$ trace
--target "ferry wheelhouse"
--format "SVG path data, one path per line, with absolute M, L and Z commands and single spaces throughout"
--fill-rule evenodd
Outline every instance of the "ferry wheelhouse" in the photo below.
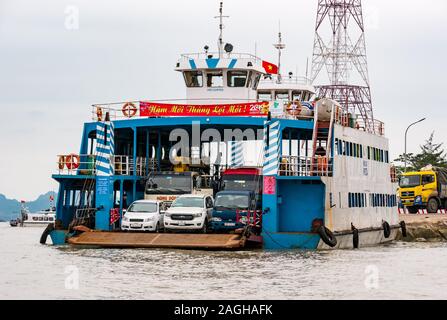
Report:
M 58 172 L 52 177 L 59 182 L 59 196 L 57 202 L 57 229 L 51 233 L 54 243 L 65 242 L 67 236 L 75 235 L 80 225 L 102 232 L 119 230 L 123 212 L 131 202 L 142 199 L 156 199 L 168 204 L 180 194 L 216 192 L 220 174 L 224 169 L 254 167 L 263 169 L 258 183 L 263 185 L 262 211 L 252 218 L 262 229 L 261 236 L 256 239 L 266 249 L 309 249 L 350 248 L 360 245 L 376 245 L 394 240 L 400 227 L 398 216 L 395 185 L 390 174 L 391 169 L 388 142 L 384 135 L 384 124 L 375 120 L 373 131 L 354 115 L 347 112 L 336 102 L 325 98 L 316 99 L 314 87 L 306 81 L 273 74 L 276 66 L 253 55 L 232 53 L 233 46 L 229 45 L 215 53 L 208 52 L 208 46 L 202 53 L 182 55 L 175 68 L 183 77 L 186 88 L 186 99 L 182 101 L 136 101 L 124 103 L 94 105 L 92 109 L 92 121 L 84 124 L 80 153 L 58 156 Z M 150 247 L 151 243 L 139 243 L 134 246 Z M 182 140 L 182 134 L 188 135 L 188 140 Z

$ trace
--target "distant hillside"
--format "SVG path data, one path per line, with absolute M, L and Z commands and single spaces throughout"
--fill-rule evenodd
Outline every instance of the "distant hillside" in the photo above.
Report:
M 0 194 L 0 220 L 9 221 L 9 220 L 17 218 L 20 212 L 20 201 L 16 200 L 7 199 L 3 194 Z M 49 208 L 49 199 L 52 194 L 56 198 L 56 194 L 53 192 L 49 192 L 40 196 L 36 200 L 31 202 L 27 202 L 26 206 L 28 207 L 31 212 L 34 212 L 47 209 Z

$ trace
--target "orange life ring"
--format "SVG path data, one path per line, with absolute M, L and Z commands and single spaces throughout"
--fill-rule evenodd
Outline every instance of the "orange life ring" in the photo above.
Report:
M 301 114 L 302 110 L 302 106 L 300 101 L 296 101 L 292 103 L 292 102 L 289 103 L 286 110 L 288 114 L 295 117 Z M 292 107 L 292 105 L 294 105 L 297 107 Z
M 134 117 L 137 113 L 137 108 L 134 103 L 129 103 L 131 102 L 127 103 L 122 107 L 122 109 L 123 115 L 128 118 L 130 118 Z
M 67 168 L 70 170 L 75 170 L 79 168 L 80 164 L 80 156 L 75 154 L 71 154 L 67 156 L 66 156 L 65 160 Z
M 96 112 L 97 118 L 98 121 L 102 121 L 103 117 L 103 111 L 101 107 L 97 107 L 97 108 Z
M 59 170 L 63 170 L 65 166 L 65 156 L 59 156 L 59 159 L 58 164 Z

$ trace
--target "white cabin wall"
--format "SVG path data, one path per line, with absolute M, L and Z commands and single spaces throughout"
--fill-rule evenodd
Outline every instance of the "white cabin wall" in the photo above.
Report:
M 330 204 L 328 200 L 327 211 L 328 219 L 332 221 L 332 228 L 337 231 L 343 231 L 350 230 L 352 222 L 357 228 L 380 227 L 383 219 L 393 225 L 399 223 L 397 208 L 379 207 L 372 207 L 369 194 L 377 194 L 396 195 L 395 185 L 391 183 L 390 173 L 391 163 L 368 160 L 367 146 L 374 147 L 385 151 L 389 151 L 388 139 L 358 130 L 337 125 L 334 125 L 334 139 L 337 138 L 346 141 L 359 144 L 363 146 L 363 157 L 362 159 L 349 156 L 339 155 L 336 147 L 334 145 L 334 177 L 327 180 L 327 200 L 332 191 L 334 208 L 330 209 Z M 367 206 L 363 208 L 349 208 L 348 192 L 349 193 L 362 193 L 366 194 L 366 202 Z M 366 165 L 368 169 L 368 175 L 365 175 L 364 169 Z

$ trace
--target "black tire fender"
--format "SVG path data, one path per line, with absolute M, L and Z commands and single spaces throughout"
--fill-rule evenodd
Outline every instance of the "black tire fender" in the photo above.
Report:
M 338 243 L 336 238 L 332 231 L 331 231 L 327 228 L 324 226 L 320 226 L 317 231 L 322 241 L 327 245 L 332 248 L 336 247 L 337 243 Z
M 358 249 L 359 247 L 359 230 L 357 229 L 353 229 L 353 245 L 354 249 Z
M 389 223 L 385 221 L 384 220 L 383 225 L 384 235 L 386 239 L 390 238 L 391 234 L 391 228 Z
M 55 229 L 53 224 L 49 224 L 43 232 L 40 239 L 40 244 L 45 245 L 48 237 L 52 231 L 56 230 Z
M 406 238 L 408 236 L 406 223 L 405 221 L 401 221 L 400 223 L 402 234 L 403 237 Z

